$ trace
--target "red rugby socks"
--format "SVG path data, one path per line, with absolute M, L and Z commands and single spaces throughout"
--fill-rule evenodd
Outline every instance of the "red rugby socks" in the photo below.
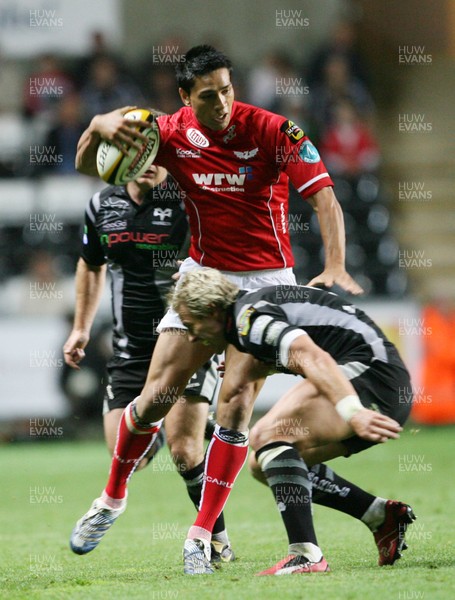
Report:
M 111 465 L 108 482 L 104 491 L 103 497 L 107 496 L 111 499 L 123 499 L 126 494 L 126 487 L 129 480 L 140 460 L 154 442 L 162 424 L 162 420 L 156 423 L 142 423 L 137 415 L 134 399 L 126 408 L 121 418 L 119 425 L 116 444 Z
M 224 428 L 216 425 L 212 440 L 207 450 L 205 471 L 202 495 L 200 507 L 196 521 L 189 531 L 188 538 L 201 538 L 210 540 L 213 527 L 227 500 L 236 478 L 246 460 L 248 452 L 248 431 L 242 432 Z

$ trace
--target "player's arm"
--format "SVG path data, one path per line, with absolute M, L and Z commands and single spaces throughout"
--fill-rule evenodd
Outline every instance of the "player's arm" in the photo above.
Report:
M 131 106 L 126 106 L 107 113 L 94 116 L 88 128 L 84 131 L 79 140 L 76 153 L 75 166 L 78 171 L 87 175 L 98 176 L 96 161 L 97 148 L 102 138 L 115 144 L 126 155 L 129 147 L 134 147 L 140 150 L 141 146 L 141 142 L 147 141 L 147 137 L 137 130 L 138 125 L 142 127 L 148 127 L 149 123 L 137 120 L 133 121 L 124 118 L 125 113 L 135 108 Z
M 338 413 L 351 427 L 354 432 L 363 439 L 376 442 L 383 442 L 390 438 L 398 438 L 401 428 L 396 421 L 375 411 L 363 407 L 354 388 L 331 356 L 314 343 L 307 334 L 295 329 L 284 335 L 280 343 L 280 360 L 291 371 L 302 375 L 312 383 L 322 395 L 331 401 Z
M 79 369 L 78 363 L 85 357 L 84 349 L 89 341 L 91 328 L 98 308 L 105 284 L 106 268 L 105 264 L 98 266 L 94 265 L 90 265 L 82 258 L 80 258 L 77 265 L 75 281 L 76 292 L 75 311 L 73 326 L 72 330 L 63 348 L 65 362 L 72 368 Z
M 337 284 L 347 291 L 353 294 L 362 294 L 363 290 L 346 271 L 345 266 L 345 230 L 342 209 L 331 187 L 323 187 L 307 199 L 317 213 L 325 252 L 325 264 L 324 271 L 307 284 L 313 286 L 323 285 L 330 287 Z
M 275 121 L 275 132 L 274 145 L 277 165 L 286 172 L 295 188 L 300 192 L 303 198 L 309 202 L 317 213 L 325 252 L 325 264 L 324 271 L 319 275 L 311 280 L 308 285 L 323 285 L 329 287 L 337 284 L 353 294 L 359 294 L 363 292 L 362 288 L 357 284 L 345 270 L 345 234 L 343 214 L 332 188 L 333 183 L 321 159 L 317 150 L 299 127 L 290 121 L 279 122 Z

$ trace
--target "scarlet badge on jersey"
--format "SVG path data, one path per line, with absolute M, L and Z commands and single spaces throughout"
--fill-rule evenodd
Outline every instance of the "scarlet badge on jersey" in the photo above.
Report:
M 293 121 L 285 120 L 279 129 L 288 136 L 292 143 L 296 144 L 303 138 L 305 134 L 303 130 L 297 125 Z

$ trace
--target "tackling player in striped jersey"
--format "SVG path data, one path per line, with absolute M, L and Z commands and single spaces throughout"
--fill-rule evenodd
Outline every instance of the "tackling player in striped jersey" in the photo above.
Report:
M 359 452 L 375 444 L 398 438 L 411 409 L 412 391 L 409 374 L 397 350 L 373 321 L 357 307 L 332 293 L 308 286 L 275 286 L 253 291 L 242 291 L 217 270 L 205 268 L 188 273 L 174 293 L 172 304 L 189 332 L 190 341 L 205 343 L 219 353 L 231 344 L 269 367 L 271 372 L 283 371 L 303 376 L 252 429 L 249 442 L 256 453 L 253 468 L 260 471 L 273 492 L 289 537 L 289 553 L 284 559 L 259 575 L 274 575 L 329 571 L 328 566 L 317 543 L 311 512 L 312 490 L 322 503 L 361 519 L 373 532 L 379 552 L 379 565 L 393 564 L 405 547 L 404 536 L 407 526 L 415 517 L 410 505 L 375 497 L 335 474 L 323 463 L 331 459 Z M 222 429 L 217 425 L 215 436 L 223 437 Z

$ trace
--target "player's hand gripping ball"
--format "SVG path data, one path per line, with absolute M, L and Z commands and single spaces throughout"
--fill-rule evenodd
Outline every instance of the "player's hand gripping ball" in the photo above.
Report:
M 127 154 L 123 154 L 114 144 L 106 140 L 102 140 L 98 146 L 96 162 L 99 175 L 106 182 L 113 185 L 122 185 L 139 177 L 148 169 L 153 162 L 158 151 L 160 138 L 157 124 L 156 124 L 154 115 L 147 109 L 134 109 L 126 113 L 125 116 L 128 120 L 138 120 L 150 122 L 150 127 L 146 128 L 136 127 L 136 130 L 148 137 L 147 142 L 141 142 L 141 149 L 130 146 Z

